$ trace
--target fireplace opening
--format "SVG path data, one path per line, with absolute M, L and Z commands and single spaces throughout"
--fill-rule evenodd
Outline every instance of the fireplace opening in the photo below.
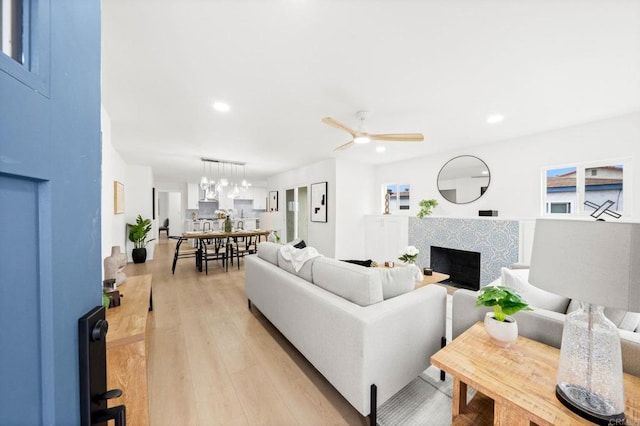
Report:
M 480 286 L 480 253 L 468 251 L 431 246 L 430 254 L 431 268 L 435 271 L 449 275 L 450 279 L 442 283 L 458 287 L 473 290 L 479 290 Z

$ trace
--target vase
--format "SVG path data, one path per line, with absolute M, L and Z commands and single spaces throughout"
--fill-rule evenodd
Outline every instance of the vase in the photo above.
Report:
M 120 246 L 112 246 L 111 255 L 106 257 L 103 262 L 104 266 L 104 271 L 105 281 L 113 281 L 111 286 L 114 290 L 117 285 L 121 284 L 126 280 L 126 276 L 123 271 L 123 270 L 127 263 L 127 256 L 120 251 Z
M 132 251 L 132 258 L 134 263 L 143 263 L 146 261 L 147 253 L 146 248 L 134 248 Z
M 518 328 L 516 320 L 513 317 L 507 316 L 505 321 L 499 321 L 495 319 L 493 312 L 487 312 L 484 321 L 485 330 L 490 337 L 492 342 L 498 346 L 503 347 L 507 347 L 517 339 L 518 335 Z

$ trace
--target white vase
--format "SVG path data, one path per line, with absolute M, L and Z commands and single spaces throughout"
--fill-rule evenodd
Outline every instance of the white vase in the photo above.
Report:
M 485 330 L 490 337 L 493 343 L 501 347 L 507 347 L 518 338 L 518 329 L 516 320 L 513 317 L 507 316 L 505 321 L 503 322 L 496 320 L 493 312 L 487 312 L 484 321 Z

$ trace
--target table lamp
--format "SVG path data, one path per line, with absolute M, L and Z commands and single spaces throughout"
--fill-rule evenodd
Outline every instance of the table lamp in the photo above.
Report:
M 580 301 L 580 308 L 566 316 L 563 332 L 557 376 L 556 396 L 566 406 L 579 415 L 597 424 L 624 424 L 624 411 L 625 405 L 620 338 L 617 327 L 603 315 L 603 307 L 616 308 L 633 312 L 640 312 L 640 223 L 629 223 L 579 220 L 537 219 L 530 265 L 529 282 L 539 288 Z

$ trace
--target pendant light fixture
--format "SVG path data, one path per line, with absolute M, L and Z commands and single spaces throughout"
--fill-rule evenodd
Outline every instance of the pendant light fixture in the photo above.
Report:
M 209 184 L 209 181 L 206 175 L 205 164 L 204 160 L 202 163 L 203 172 L 201 178 L 200 185 L 199 185 L 201 190 L 203 190 L 203 191 L 207 189 Z
M 225 188 L 229 188 L 227 194 L 228 198 L 236 198 L 250 186 L 246 179 L 246 168 L 244 162 L 227 161 L 202 157 L 201 160 L 203 164 L 203 173 L 200 183 L 200 188 L 205 191 L 205 199 L 210 200 L 218 199 L 222 195 Z M 214 180 L 211 163 L 217 163 L 217 173 Z M 239 177 L 238 166 L 243 166 L 243 179 L 239 183 Z M 205 163 L 209 163 L 208 174 L 206 168 Z M 219 167 L 222 165 L 222 173 Z M 230 168 L 227 174 L 227 166 Z

